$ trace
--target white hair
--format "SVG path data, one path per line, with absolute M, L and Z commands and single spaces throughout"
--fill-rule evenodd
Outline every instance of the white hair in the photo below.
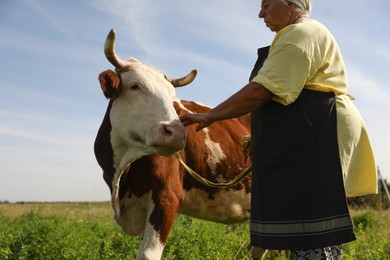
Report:
M 311 11 L 312 4 L 312 0 L 282 0 L 282 2 L 287 3 L 285 4 L 291 3 L 295 5 L 298 9 L 307 15 L 309 15 Z

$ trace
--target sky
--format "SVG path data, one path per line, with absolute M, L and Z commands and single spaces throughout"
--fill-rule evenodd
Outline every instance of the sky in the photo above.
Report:
M 97 78 L 99 73 L 113 67 L 105 58 L 103 51 L 105 37 L 111 28 L 115 28 L 117 33 L 116 51 L 124 59 L 134 57 L 161 70 L 171 77 L 182 77 L 195 67 L 198 71 L 198 76 L 192 84 L 177 90 L 177 96 L 183 99 L 197 101 L 214 107 L 246 84 L 256 58 L 257 48 L 270 44 L 275 34 L 269 31 L 258 17 L 260 0 L 199 0 L 193 1 L 171 0 L 160 1 L 150 0 L 0 0 L 0 201 L 106 201 L 111 197 L 93 153 L 93 144 L 108 103 L 101 90 Z M 347 67 L 349 83 L 349 93 L 356 98 L 355 103 L 362 115 L 369 131 L 378 167 L 385 178 L 390 181 L 390 48 L 390 0 L 329 0 L 325 1 L 313 0 L 313 10 L 310 17 L 323 23 L 333 33 L 341 49 Z

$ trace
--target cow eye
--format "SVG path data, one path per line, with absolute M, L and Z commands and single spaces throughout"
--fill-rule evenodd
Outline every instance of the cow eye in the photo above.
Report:
M 137 85 L 133 85 L 129 87 L 133 90 L 135 90 L 139 88 L 139 86 Z

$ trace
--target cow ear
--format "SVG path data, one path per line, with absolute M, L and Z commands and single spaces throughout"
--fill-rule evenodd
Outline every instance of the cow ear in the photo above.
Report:
M 106 98 L 110 99 L 114 99 L 120 95 L 121 89 L 121 82 L 120 77 L 118 74 L 111 70 L 107 70 L 101 73 L 100 72 L 99 78 L 98 78 L 100 82 L 101 88 Z

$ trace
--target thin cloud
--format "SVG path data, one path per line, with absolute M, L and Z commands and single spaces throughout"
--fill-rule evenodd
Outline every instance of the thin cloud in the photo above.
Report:
M 63 17 L 57 14 L 50 9 L 50 5 L 43 5 L 42 2 L 38 1 L 26 1 L 25 3 L 27 6 L 31 8 L 31 10 L 33 16 L 35 12 L 35 15 L 40 17 L 43 21 L 46 26 L 52 27 L 51 31 L 52 30 L 53 30 L 59 33 L 64 36 L 70 41 L 76 41 L 76 39 L 72 33 L 71 28 L 67 27 L 67 22 L 63 20 L 62 21 Z M 41 28 L 41 30 L 46 30 L 46 28 Z
M 377 81 L 369 75 L 366 74 L 366 72 L 361 70 L 361 69 L 350 66 L 348 70 L 348 74 L 350 89 L 352 95 L 356 96 L 357 100 L 362 100 L 362 103 L 366 104 L 369 106 L 377 108 L 384 107 L 390 107 L 389 99 L 390 97 L 390 93 L 387 87 Z M 382 111 L 387 111 L 385 110 L 382 109 Z

